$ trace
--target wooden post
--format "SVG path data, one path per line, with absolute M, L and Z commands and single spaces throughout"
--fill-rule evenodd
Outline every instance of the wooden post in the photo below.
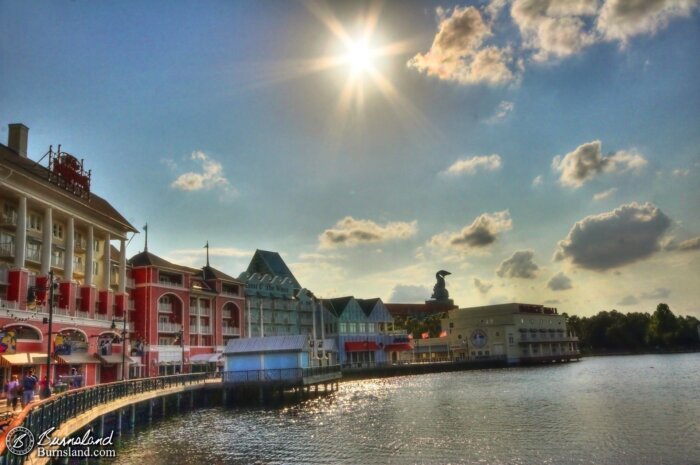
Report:
M 123 421 L 122 414 L 122 409 L 118 407 L 117 411 L 116 426 L 116 431 L 118 436 L 121 436 L 122 432 L 122 419 Z
M 136 403 L 131 404 L 130 421 L 129 427 L 132 432 L 134 431 L 136 420 Z
M 149 400 L 148 401 L 148 419 L 149 425 L 152 421 L 153 417 L 153 407 L 154 401 L 155 400 L 151 399 Z

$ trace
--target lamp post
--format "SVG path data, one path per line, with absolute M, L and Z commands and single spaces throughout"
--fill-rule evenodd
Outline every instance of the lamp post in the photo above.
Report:
M 125 317 L 121 321 L 123 324 L 123 329 L 121 334 L 122 338 L 122 380 L 126 380 L 127 376 L 126 375 L 126 365 L 125 361 L 126 355 L 126 343 L 127 333 L 126 329 L 127 321 Z M 118 320 L 112 319 L 111 329 L 116 331 L 116 324 Z
M 178 335 L 181 348 L 181 359 L 180 374 L 184 374 L 184 357 L 185 352 L 184 335 L 184 325 L 179 331 Z
M 51 371 L 51 353 L 52 331 L 53 302 L 54 292 L 54 277 L 53 272 L 51 269 L 48 274 L 48 282 L 46 287 L 39 287 L 33 286 L 28 289 L 27 303 L 30 304 L 36 305 L 36 290 L 49 291 L 48 304 L 48 318 L 43 318 L 43 322 L 44 324 L 48 323 L 47 350 L 46 373 L 47 382 L 45 387 L 40 393 L 40 397 L 45 398 L 49 397 L 51 394 L 51 381 L 50 377 Z

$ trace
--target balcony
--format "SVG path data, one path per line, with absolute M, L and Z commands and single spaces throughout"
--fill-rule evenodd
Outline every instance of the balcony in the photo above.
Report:
M 132 278 L 127 278 L 126 287 L 131 289 L 135 288 L 135 280 Z
M 227 326 L 223 326 L 225 327 L 222 327 L 222 331 L 223 335 L 228 336 L 240 336 L 240 328 Z
M 158 282 L 159 285 L 167 287 L 176 288 L 182 288 L 184 287 L 182 283 L 180 282 L 175 281 L 161 278 Z
M 27 250 L 27 253 L 25 258 L 28 262 L 29 261 L 37 263 L 41 263 L 41 251 L 36 249 L 32 249 L 34 250 Z
M 172 303 L 159 303 L 158 306 L 158 312 L 161 313 L 171 313 L 173 312 L 173 308 Z
M 76 237 L 74 241 L 74 248 L 75 252 L 80 253 L 82 253 L 86 251 L 86 240 L 80 237 Z
M 179 333 L 182 327 L 182 325 L 177 323 L 163 322 L 158 321 L 158 330 L 159 332 L 168 333 Z
M 0 257 L 6 258 L 10 258 L 15 256 L 15 246 L 14 242 L 7 242 L 5 243 L 1 243 L 0 246 Z
M 200 326 L 197 331 L 198 334 L 210 334 L 212 333 L 211 328 L 210 326 Z
M 64 267 L 64 258 L 61 256 L 52 255 L 51 262 L 51 266 L 54 268 L 61 269 L 61 271 Z
M 0 217 L 0 226 L 8 228 L 16 227 L 17 223 L 17 215 L 16 211 L 11 213 L 3 213 Z
M 85 267 L 83 263 L 74 263 L 73 273 L 76 274 L 80 275 L 84 275 L 85 271 Z

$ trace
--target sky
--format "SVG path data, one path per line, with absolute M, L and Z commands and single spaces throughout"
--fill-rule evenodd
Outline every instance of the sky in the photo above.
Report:
M 210 244 L 211 264 L 234 277 L 244 271 L 255 249 L 279 251 L 301 284 L 323 297 L 379 297 L 388 302 L 420 302 L 430 297 L 437 270 L 448 270 L 447 290 L 460 307 L 517 301 L 544 304 L 581 317 L 605 310 L 653 312 L 658 302 L 667 302 L 676 314 L 700 316 L 700 60 L 700 5 L 698 0 L 504 0 L 451 2 L 113 1 L 0 1 L 0 140 L 7 141 L 7 123 L 21 122 L 29 127 L 29 157 L 39 159 L 52 143 L 81 158 L 92 172 L 92 191 L 108 200 L 140 231 L 129 243 L 129 257 L 144 249 L 143 225 L 148 224 L 149 251 L 181 265 L 204 266 L 206 241 Z

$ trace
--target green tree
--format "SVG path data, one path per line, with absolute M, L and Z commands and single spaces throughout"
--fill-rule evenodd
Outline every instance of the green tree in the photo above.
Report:
M 652 314 L 649 325 L 648 336 L 648 340 L 652 346 L 656 346 L 667 347 L 671 346 L 674 342 L 678 325 L 677 319 L 667 304 L 661 303 L 657 305 L 656 311 Z

